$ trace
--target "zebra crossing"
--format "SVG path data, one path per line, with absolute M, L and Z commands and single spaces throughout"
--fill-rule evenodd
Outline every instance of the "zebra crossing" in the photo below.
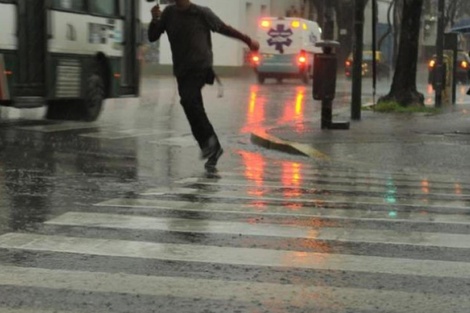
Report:
M 291 162 L 262 167 L 236 168 L 215 178 L 189 177 L 175 181 L 171 186 L 149 188 L 132 197 L 111 199 L 91 205 L 84 211 L 71 211 L 50 219 L 34 232 L 0 234 L 0 312 L 228 312 L 440 312 L 468 312 L 470 305 L 470 179 L 422 173 L 371 171 L 330 166 L 325 167 Z

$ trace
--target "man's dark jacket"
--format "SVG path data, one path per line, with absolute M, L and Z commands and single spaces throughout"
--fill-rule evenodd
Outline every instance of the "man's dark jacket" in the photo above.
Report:
M 148 37 L 151 42 L 157 41 L 165 31 L 168 36 L 171 48 L 173 61 L 173 69 L 175 77 L 181 77 L 191 72 L 209 69 L 213 67 L 213 57 L 211 35 L 211 31 L 219 33 L 230 37 L 239 39 L 249 45 L 251 44 L 251 39 L 225 23 L 208 8 L 194 4 L 190 4 L 189 8 L 183 10 L 176 7 L 176 5 L 169 5 L 164 9 L 160 18 L 151 21 L 148 31 Z

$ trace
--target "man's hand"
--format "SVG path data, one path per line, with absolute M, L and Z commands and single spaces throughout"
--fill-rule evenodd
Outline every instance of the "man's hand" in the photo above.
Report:
M 151 10 L 152 18 L 154 20 L 156 20 L 160 18 L 162 13 L 160 9 L 159 5 L 154 6 Z
M 258 51 L 260 47 L 260 45 L 258 41 L 252 39 L 250 44 L 249 47 L 251 51 Z

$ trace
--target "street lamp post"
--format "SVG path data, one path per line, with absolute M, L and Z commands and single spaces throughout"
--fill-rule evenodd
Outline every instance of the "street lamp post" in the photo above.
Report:
M 355 38 L 354 49 L 353 62 L 352 85 L 352 92 L 351 115 L 352 120 L 361 120 L 361 109 L 362 87 L 362 81 L 363 43 L 364 35 L 363 31 L 364 19 L 364 4 L 365 0 L 355 0 L 355 19 L 354 23 L 355 27 Z
M 445 0 L 438 0 L 438 23 L 437 28 L 436 51 L 436 67 L 434 76 L 435 82 L 435 107 L 442 107 L 442 97 L 444 86 L 444 80 L 443 82 L 444 74 L 444 64 L 443 60 L 444 40 L 444 27 L 445 29 L 444 20 Z

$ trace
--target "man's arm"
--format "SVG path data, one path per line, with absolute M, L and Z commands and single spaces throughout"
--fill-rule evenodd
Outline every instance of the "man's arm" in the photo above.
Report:
M 165 30 L 164 28 L 164 24 L 162 20 L 162 13 L 158 5 L 154 6 L 151 11 L 152 15 L 152 20 L 150 24 L 149 25 L 148 34 L 148 38 L 150 42 L 154 42 L 158 40 Z
M 245 34 L 242 33 L 231 26 L 224 23 L 224 24 L 219 27 L 218 33 L 222 34 L 229 37 L 241 40 L 242 41 L 249 46 L 251 50 L 258 50 L 259 48 L 259 43 L 255 40 L 254 40 L 249 36 Z
M 226 24 L 216 15 L 208 8 L 203 8 L 204 14 L 207 22 L 211 30 L 232 38 L 238 39 L 242 41 L 247 44 L 252 51 L 256 51 L 259 50 L 259 43 L 248 35 L 244 34 L 232 27 Z

